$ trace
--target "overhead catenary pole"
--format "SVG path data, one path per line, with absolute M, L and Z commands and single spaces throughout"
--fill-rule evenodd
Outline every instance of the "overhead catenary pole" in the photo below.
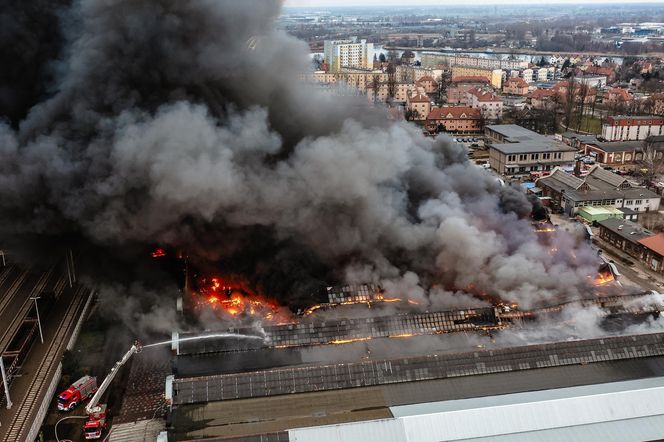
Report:
M 70 288 L 73 287 L 73 283 L 72 278 L 70 266 L 69 254 L 67 252 L 66 254 L 66 267 L 69 284 Z
M 13 405 L 10 398 L 9 387 L 2 356 L 0 356 L 0 372 L 2 376 L 2 379 L 7 403 L 6 406 L 7 409 L 11 409 L 12 405 Z
M 72 278 L 74 282 L 76 282 L 76 278 L 75 265 L 74 261 L 73 252 L 71 248 L 69 251 L 69 255 L 70 259 L 71 267 Z
M 40 339 L 42 344 L 44 343 L 42 328 L 40 320 L 40 316 L 39 313 L 37 300 L 41 299 L 39 298 L 41 297 L 31 297 L 30 299 L 34 300 L 38 325 L 40 335 Z

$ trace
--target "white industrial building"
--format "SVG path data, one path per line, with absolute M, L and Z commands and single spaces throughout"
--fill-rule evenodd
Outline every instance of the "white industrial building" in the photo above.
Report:
M 664 435 L 664 377 L 637 380 L 458 400 L 390 407 L 393 418 L 314 427 L 292 429 L 287 432 L 290 442 L 339 442 L 343 441 L 390 442 L 487 441 L 629 441 L 661 439 Z
M 664 135 L 664 117 L 654 116 L 634 116 L 618 115 L 608 117 L 606 123 L 602 125 L 602 138 L 608 141 L 635 141 L 644 140 L 651 136 L 655 136 Z

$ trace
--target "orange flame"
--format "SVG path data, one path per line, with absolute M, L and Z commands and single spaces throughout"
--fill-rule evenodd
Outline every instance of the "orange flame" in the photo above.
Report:
M 216 276 L 211 278 L 204 277 L 199 280 L 199 297 L 198 302 L 199 306 L 207 306 L 232 317 L 249 316 L 272 321 L 283 322 L 289 319 L 289 315 L 275 302 L 255 293 L 245 282 L 237 278 L 225 280 L 220 277 Z
M 156 248 L 151 254 L 152 258 L 158 258 L 166 256 L 166 251 L 162 248 Z
M 344 339 L 334 340 L 330 341 L 330 344 L 334 344 L 335 345 L 351 343 L 356 342 L 368 341 L 372 339 L 371 337 L 363 337 L 361 338 L 354 338 Z
M 597 286 L 600 286 L 608 284 L 615 281 L 615 278 L 611 272 L 601 272 L 603 273 L 598 273 L 594 280 L 594 284 Z

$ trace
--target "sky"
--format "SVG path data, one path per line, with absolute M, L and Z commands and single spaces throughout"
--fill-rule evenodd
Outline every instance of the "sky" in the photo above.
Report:
M 414 0 L 409 2 L 404 0 L 286 0 L 284 5 L 289 6 L 370 6 L 407 5 L 405 6 L 424 5 L 435 5 L 439 6 L 450 5 L 459 6 L 458 0 Z M 542 2 L 540 1 L 533 2 L 533 0 L 478 0 L 470 3 L 474 5 L 481 4 L 515 4 L 520 3 L 542 5 L 557 3 L 575 4 L 594 3 L 621 3 L 625 4 L 634 3 L 662 3 L 663 0 L 559 0 Z

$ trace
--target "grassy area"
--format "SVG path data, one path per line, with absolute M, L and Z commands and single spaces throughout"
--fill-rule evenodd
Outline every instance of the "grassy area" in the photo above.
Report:
M 578 121 L 575 120 L 570 128 L 570 130 L 592 133 L 593 134 L 601 134 L 602 122 L 600 118 L 595 117 L 588 115 L 584 115 L 581 120 L 580 127 Z M 563 132 L 567 130 L 563 127 L 560 128 Z
M 584 115 L 582 119 L 581 126 L 581 130 L 595 134 L 601 134 L 602 128 L 602 123 L 601 119 L 593 116 Z

